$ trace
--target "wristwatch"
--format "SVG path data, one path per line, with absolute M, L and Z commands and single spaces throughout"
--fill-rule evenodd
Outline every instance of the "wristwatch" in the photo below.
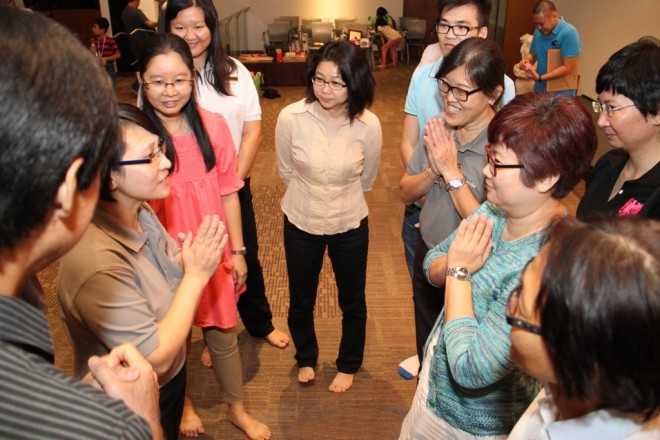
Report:
M 446 180 L 445 189 L 447 191 L 455 191 L 460 189 L 466 182 L 466 178 L 464 177 L 462 178 L 452 178 L 447 181 Z
M 235 250 L 233 250 L 230 252 L 234 255 L 241 255 L 245 256 L 247 253 L 246 247 L 243 247 L 243 248 Z
M 471 281 L 472 275 L 468 269 L 464 267 L 458 266 L 456 267 L 447 268 L 446 275 L 451 276 L 461 281 Z

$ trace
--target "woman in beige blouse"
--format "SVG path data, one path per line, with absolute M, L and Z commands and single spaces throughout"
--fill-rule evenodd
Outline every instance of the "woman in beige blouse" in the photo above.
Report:
M 284 240 L 290 290 L 289 327 L 296 350 L 295 358 L 299 367 L 298 382 L 309 385 L 315 378 L 315 369 L 318 359 L 318 347 L 314 326 L 314 309 L 323 256 L 327 247 L 337 282 L 339 305 L 342 311 L 342 337 L 336 362 L 338 373 L 328 388 L 332 392 L 345 392 L 351 387 L 354 375 L 362 364 L 366 329 L 366 309 L 365 292 L 368 243 L 368 207 L 363 193 L 371 189 L 376 177 L 382 142 L 382 133 L 379 119 L 365 108 L 373 102 L 375 84 L 365 55 L 358 47 L 343 40 L 325 45 L 313 61 L 308 74 L 307 97 L 284 108 L 278 118 L 276 130 L 276 151 L 280 177 L 287 188 L 281 204 L 284 215 Z

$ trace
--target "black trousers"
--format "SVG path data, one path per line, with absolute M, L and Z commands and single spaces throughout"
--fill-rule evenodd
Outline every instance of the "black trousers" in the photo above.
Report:
M 243 323 L 250 335 L 254 337 L 265 337 L 275 329 L 272 323 L 272 314 L 265 290 L 263 271 L 258 255 L 258 242 L 255 215 L 252 202 L 253 198 L 250 186 L 250 178 L 247 177 L 243 188 L 238 193 L 240 202 L 244 245 L 247 251 L 245 256 L 247 267 L 246 290 L 239 298 L 237 306 Z
M 179 373 L 166 384 L 160 388 L 159 394 L 160 421 L 166 440 L 174 440 L 178 439 L 179 433 L 179 427 L 181 420 L 183 411 L 186 387 L 186 366 L 185 363 Z
M 429 250 L 421 236 L 416 248 L 413 270 L 413 294 L 416 334 L 416 341 L 417 353 L 421 363 L 424 350 L 424 346 L 432 330 L 434 325 L 444 306 L 445 292 L 444 287 L 438 288 L 431 285 L 426 278 L 423 269 L 424 258 Z
M 288 316 L 288 324 L 296 349 L 295 357 L 299 367 L 315 367 L 318 359 L 318 345 L 314 325 L 314 311 L 320 273 L 326 248 L 333 267 L 338 289 L 338 303 L 342 313 L 342 335 L 336 364 L 339 372 L 350 374 L 355 373 L 362 365 L 365 343 L 367 314 L 365 292 L 369 234 L 367 216 L 362 220 L 358 228 L 342 233 L 330 235 L 313 235 L 301 230 L 289 222 L 285 215 L 284 220 L 284 241 L 289 281 L 290 305 Z

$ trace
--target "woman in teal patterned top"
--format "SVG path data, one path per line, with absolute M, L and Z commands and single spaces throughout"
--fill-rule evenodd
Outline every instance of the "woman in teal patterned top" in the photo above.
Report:
M 403 423 L 400 439 L 460 439 L 467 438 L 504 439 L 538 390 L 536 381 L 515 368 L 510 358 L 510 329 L 505 320 L 506 304 L 509 294 L 517 284 L 524 265 L 539 252 L 545 229 L 555 219 L 567 215 L 560 201 L 587 172 L 597 144 L 595 129 L 590 115 L 574 97 L 528 94 L 518 96 L 498 113 L 489 125 L 487 153 L 488 163 L 485 168 L 487 199 L 454 233 L 428 253 L 424 265 L 428 280 L 435 285 L 446 285 L 445 306 L 427 342 L 420 378 L 412 406 Z

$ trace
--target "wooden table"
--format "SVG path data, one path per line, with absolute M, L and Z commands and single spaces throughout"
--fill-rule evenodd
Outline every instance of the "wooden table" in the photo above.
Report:
M 244 62 L 245 67 L 252 72 L 261 72 L 264 79 L 264 86 L 268 87 L 275 86 L 305 86 L 307 79 L 307 70 L 308 64 L 305 62 L 290 62 L 254 63 Z

